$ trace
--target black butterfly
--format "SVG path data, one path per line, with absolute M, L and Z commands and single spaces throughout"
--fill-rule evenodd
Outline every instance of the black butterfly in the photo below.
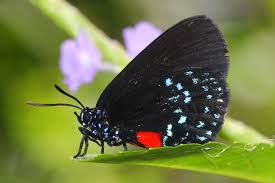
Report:
M 126 68 L 120 72 L 102 93 L 97 103 L 95 108 L 86 107 L 77 99 L 64 91 L 55 85 L 56 89 L 62 93 L 76 100 L 81 106 L 60 103 L 54 104 L 44 104 L 29 102 L 29 104 L 37 106 L 69 106 L 79 108 L 81 111 L 79 115 L 75 112 L 80 125 L 79 129 L 83 136 L 81 140 L 79 151 L 74 157 L 83 156 L 87 153 L 89 139 L 101 146 L 101 153 L 104 153 L 104 141 L 110 146 L 116 146 L 123 145 L 125 150 L 127 150 L 126 142 L 145 148 L 167 146 L 174 146 L 187 143 L 204 143 L 214 140 L 222 125 L 227 108 L 229 99 L 229 93 L 226 82 L 229 62 L 227 55 L 227 48 L 225 42 L 221 33 L 213 21 L 205 16 L 196 16 L 184 20 L 173 26 L 156 39 L 128 64 Z M 85 142 L 85 148 L 81 154 L 84 141 Z

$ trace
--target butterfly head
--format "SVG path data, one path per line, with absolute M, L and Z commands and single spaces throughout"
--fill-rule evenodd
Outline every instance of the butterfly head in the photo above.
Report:
M 95 111 L 91 108 L 85 107 L 87 108 L 82 109 L 79 115 L 76 112 L 74 113 L 77 117 L 78 121 L 83 127 L 87 127 L 91 125 L 91 121 L 93 120 L 94 112 Z
M 89 127 L 91 128 L 95 128 L 99 127 L 100 129 L 101 124 L 108 119 L 107 118 L 106 111 L 95 108 L 91 108 L 85 107 L 86 108 L 82 109 L 79 115 L 76 112 L 74 113 L 77 117 L 79 123 L 85 128 Z
M 78 121 L 81 125 L 81 126 L 85 128 L 89 128 L 93 130 L 97 130 L 98 129 L 103 127 L 101 126 L 107 126 L 103 124 L 105 124 L 107 120 L 107 114 L 105 110 L 94 108 L 85 107 L 77 98 L 69 94 L 60 88 L 59 86 L 55 85 L 55 88 L 61 93 L 75 100 L 79 105 L 76 105 L 64 103 L 57 103 L 47 104 L 32 102 L 28 102 L 28 104 L 35 106 L 41 106 L 39 107 L 50 106 L 66 106 L 73 107 L 79 109 L 80 109 L 80 113 L 74 112 L 74 113 L 76 116 Z

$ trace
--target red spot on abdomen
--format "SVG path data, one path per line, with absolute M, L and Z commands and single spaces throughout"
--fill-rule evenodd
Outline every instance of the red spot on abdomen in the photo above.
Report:
M 147 147 L 152 148 L 161 147 L 162 145 L 161 133 L 146 131 L 138 131 L 136 135 L 137 141 Z

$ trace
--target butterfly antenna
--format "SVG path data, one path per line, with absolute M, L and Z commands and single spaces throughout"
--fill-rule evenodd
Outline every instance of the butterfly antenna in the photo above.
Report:
M 26 103 L 29 105 L 42 107 L 55 106 L 68 106 L 77 108 L 81 110 L 82 110 L 82 108 L 78 106 L 70 104 L 62 103 L 47 104 L 38 103 L 30 101 Z
M 57 85 L 55 83 L 54 87 L 61 93 L 73 99 L 81 105 L 83 109 L 85 108 L 83 104 L 75 97 L 69 94 L 63 90 Z

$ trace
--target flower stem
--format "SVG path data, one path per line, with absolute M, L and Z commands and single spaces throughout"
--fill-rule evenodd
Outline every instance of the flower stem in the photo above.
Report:
M 63 0 L 29 0 L 33 5 L 41 10 L 41 12 L 48 16 L 55 24 L 61 28 L 70 35 L 75 37 L 80 31 L 85 31 L 95 43 L 103 55 L 105 60 L 107 60 L 111 63 L 115 64 L 119 67 L 117 70 L 124 68 L 128 64 L 130 60 L 123 48 L 119 43 L 109 38 L 100 30 L 93 24 L 77 9 L 65 1 Z M 272 141 L 258 132 L 254 129 L 248 126 L 241 122 L 228 118 L 226 118 L 225 123 L 221 131 L 220 136 L 226 140 L 230 142 L 258 143 L 261 142 L 268 143 L 272 143 Z
M 48 16 L 53 22 L 71 36 L 76 37 L 80 31 L 85 31 L 89 35 L 91 40 L 95 43 L 97 47 L 101 52 L 105 60 L 107 60 L 114 64 L 118 65 L 119 67 L 124 68 L 128 64 L 130 59 L 124 50 L 121 44 L 116 41 L 109 38 L 100 30 L 85 17 L 78 9 L 74 7 L 64 0 L 29 0 L 33 5 L 41 10 L 41 12 Z

